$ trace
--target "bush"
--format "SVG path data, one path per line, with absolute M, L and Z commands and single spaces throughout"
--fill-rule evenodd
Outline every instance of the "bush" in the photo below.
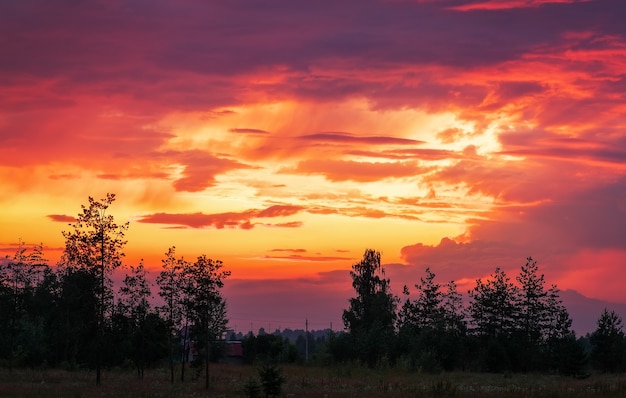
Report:
M 245 384 L 243 385 L 244 393 L 247 398 L 260 398 L 261 388 L 259 384 L 256 379 L 252 379 L 247 380 Z
M 275 397 L 281 394 L 282 385 L 286 379 L 282 374 L 282 370 L 278 366 L 274 365 L 267 364 L 262 366 L 259 370 L 259 376 L 261 380 L 261 384 L 266 397 Z

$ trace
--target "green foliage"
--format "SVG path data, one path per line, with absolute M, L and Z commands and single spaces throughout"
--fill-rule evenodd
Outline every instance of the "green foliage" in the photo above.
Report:
M 275 365 L 269 364 L 264 364 L 259 370 L 259 377 L 261 382 L 262 388 L 267 398 L 268 397 L 276 397 L 281 394 L 282 386 L 286 379 L 282 373 L 282 369 Z
M 260 398 L 261 394 L 261 386 L 257 380 L 253 378 L 250 378 L 244 383 L 243 388 L 244 393 L 246 398 Z

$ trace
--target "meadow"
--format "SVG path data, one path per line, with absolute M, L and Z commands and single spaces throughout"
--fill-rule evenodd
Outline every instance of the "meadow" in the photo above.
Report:
M 567 378 L 554 375 L 532 374 L 492 374 L 459 372 L 435 374 L 427 374 L 397 369 L 370 369 L 348 366 L 324 368 L 319 367 L 285 366 L 282 371 L 286 377 L 281 396 L 288 397 L 457 397 L 626 397 L 626 375 L 593 375 L 584 379 Z M 143 380 L 139 380 L 130 368 L 104 371 L 101 386 L 96 386 L 94 373 L 90 371 L 68 371 L 55 369 L 37 370 L 0 370 L 0 397 L 68 397 L 72 398 L 93 397 L 196 397 L 200 396 L 223 397 L 245 397 L 243 386 L 249 379 L 257 377 L 257 367 L 215 364 L 211 368 L 211 389 L 205 391 L 202 379 L 170 383 L 167 370 L 147 370 Z

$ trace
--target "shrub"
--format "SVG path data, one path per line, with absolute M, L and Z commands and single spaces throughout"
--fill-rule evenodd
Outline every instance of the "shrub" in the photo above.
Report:
M 259 370 L 259 376 L 261 380 L 261 384 L 266 397 L 275 397 L 280 395 L 281 391 L 285 378 L 282 374 L 282 370 L 278 366 L 274 365 L 267 364 L 262 366 Z

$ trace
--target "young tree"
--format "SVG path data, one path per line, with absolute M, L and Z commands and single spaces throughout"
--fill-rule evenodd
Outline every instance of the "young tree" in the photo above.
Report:
M 466 320 L 466 311 L 461 294 L 458 292 L 456 283 L 454 281 L 450 281 L 446 286 L 446 290 L 443 295 L 442 308 L 444 323 L 444 327 L 445 331 L 453 336 L 459 337 L 464 335 L 467 329 Z
M 162 270 L 159 274 L 156 281 L 160 289 L 159 295 L 165 302 L 164 306 L 159 308 L 160 312 L 165 315 L 170 331 L 170 342 L 169 346 L 170 350 L 170 367 L 171 383 L 174 384 L 174 339 L 181 325 L 182 311 L 182 291 L 181 276 L 183 259 L 176 259 L 175 254 L 175 247 L 171 246 L 165 254 L 166 258 L 162 260 Z
M 418 365 L 424 370 L 435 371 L 441 368 L 452 369 L 459 356 L 458 348 L 461 344 L 460 337 L 464 332 L 462 299 L 453 280 L 446 285 L 447 291 L 443 290 L 441 284 L 435 282 L 435 274 L 427 267 L 424 276 L 420 278 L 420 283 L 415 285 L 419 295 L 414 301 L 406 300 L 399 314 L 399 340 L 400 350 L 405 353 L 409 353 L 411 364 Z M 403 290 L 408 294 L 408 287 Z
M 545 361 L 549 367 L 558 372 L 565 375 L 580 375 L 584 374 L 587 363 L 587 356 L 581 343 L 576 339 L 574 331 L 572 329 L 572 320 L 567 310 L 559 296 L 559 291 L 556 285 L 552 285 L 547 291 L 546 302 L 546 310 L 542 323 L 544 330 L 542 330 Z
M 147 354 L 146 349 L 147 344 L 146 339 L 146 320 L 151 308 L 149 300 L 152 295 L 146 276 L 146 271 L 142 262 L 136 267 L 130 267 L 130 274 L 126 275 L 122 285 L 119 290 L 118 308 L 121 315 L 127 319 L 130 327 L 131 348 L 130 349 L 132 359 L 136 366 L 138 378 L 143 378 Z
M 420 277 L 420 284 L 414 285 L 418 292 L 418 297 L 412 302 L 406 301 L 401 310 L 401 323 L 400 327 L 409 327 L 414 330 L 419 331 L 426 329 L 434 330 L 440 328 L 443 323 L 443 309 L 442 305 L 443 295 L 441 291 L 441 285 L 434 282 L 435 274 L 430 271 L 430 267 L 425 269 L 425 277 Z M 408 290 L 405 286 L 405 292 L 408 293 Z
M 227 320 L 226 315 L 226 304 L 220 291 L 224 284 L 224 279 L 230 275 L 230 271 L 223 270 L 223 263 L 218 260 L 212 260 L 201 254 L 193 264 L 183 270 L 185 285 L 190 305 L 190 312 L 192 316 L 194 336 L 198 348 L 204 351 L 205 373 L 205 388 L 209 389 L 209 369 L 211 342 L 219 338 L 226 329 Z
M 592 347 L 591 358 L 593 363 L 603 372 L 618 372 L 624 370 L 626 363 L 626 344 L 621 317 L 613 311 L 609 311 L 605 309 L 599 318 L 597 324 L 597 329 L 591 334 L 590 339 Z
M 342 313 L 344 324 L 354 342 L 358 358 L 373 367 L 386 353 L 390 352 L 391 341 L 394 336 L 394 328 L 398 298 L 391 293 L 390 282 L 384 275 L 384 270 L 381 265 L 381 253 L 367 248 L 360 263 L 353 265 L 350 274 L 353 280 L 352 284 L 358 296 L 350 299 L 350 308 Z
M 518 301 L 518 325 L 528 345 L 533 346 L 538 346 L 542 339 L 545 329 L 544 324 L 546 317 L 548 308 L 546 300 L 548 295 L 544 288 L 544 274 L 539 275 L 537 263 L 529 256 L 525 265 L 521 267 L 521 272 L 516 278 L 520 286 Z
M 101 370 L 105 316 L 112 303 L 112 291 L 110 273 L 121 265 L 124 256 L 123 249 L 126 243 L 124 237 L 129 225 L 128 222 L 120 225 L 116 223 L 113 216 L 106 212 L 115 200 L 115 194 L 108 193 L 106 197 L 98 201 L 90 197 L 88 206 L 81 205 L 82 210 L 74 224 L 70 224 L 72 230 L 62 232 L 65 239 L 65 258 L 67 266 L 86 270 L 98 277 L 98 285 L 96 295 L 98 299 L 98 305 L 96 363 L 96 384 L 100 384 L 101 378 Z

